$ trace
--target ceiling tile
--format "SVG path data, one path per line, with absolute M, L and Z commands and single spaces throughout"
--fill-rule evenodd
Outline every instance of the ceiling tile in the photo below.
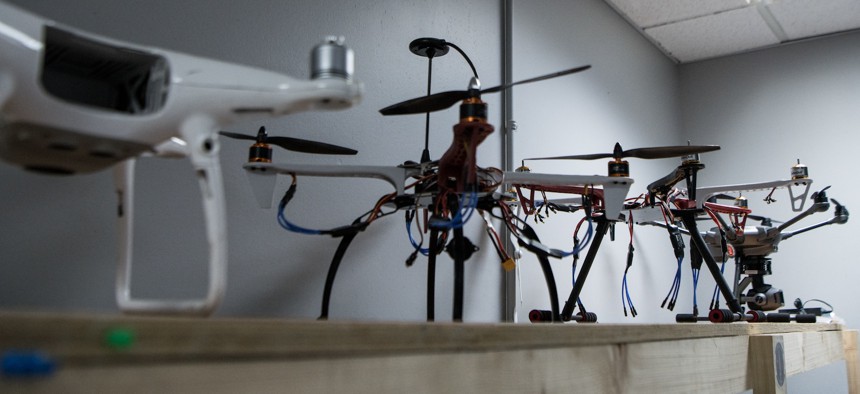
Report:
M 789 40 L 793 40 L 854 29 L 860 28 L 860 0 L 773 0 L 765 3 L 768 9 L 782 28 Z
M 756 7 L 746 7 L 738 9 L 679 22 L 645 29 L 645 33 L 662 46 L 666 53 L 681 62 L 687 62 L 705 59 L 733 53 L 741 52 L 755 48 L 771 46 L 779 44 L 779 40 L 761 16 Z
M 687 19 L 699 17 L 739 8 L 749 5 L 749 0 L 626 0 L 606 0 L 620 12 L 625 15 L 636 25 L 642 28 L 648 28 Z

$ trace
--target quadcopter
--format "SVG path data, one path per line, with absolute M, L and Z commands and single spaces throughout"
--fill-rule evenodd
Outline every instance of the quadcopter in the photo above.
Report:
M 356 104 L 361 96 L 362 84 L 353 79 L 353 55 L 340 38 L 330 37 L 311 51 L 311 80 L 301 80 L 275 72 L 117 41 L 62 25 L 7 4 L 0 3 L 0 158 L 29 170 L 51 174 L 75 174 L 92 172 L 114 167 L 119 202 L 120 252 L 116 296 L 121 311 L 132 313 L 210 314 L 220 302 L 225 289 L 227 248 L 225 202 L 219 158 L 218 130 L 234 121 L 262 119 L 304 111 L 344 109 Z M 130 291 L 131 278 L 134 158 L 149 155 L 164 157 L 189 157 L 201 188 L 209 249 L 209 285 L 205 299 L 177 300 L 134 299 Z M 295 150 L 303 150 L 312 141 L 299 142 Z
M 533 310 L 528 314 L 531 322 L 561 321 L 596 322 L 598 317 L 595 313 L 586 311 L 579 297 L 602 242 L 608 231 L 613 238 L 615 223 L 626 220 L 617 210 L 608 211 L 594 201 L 595 193 L 584 188 L 563 188 L 541 185 L 528 187 L 532 192 L 527 198 L 517 186 L 518 201 L 522 207 L 526 216 L 534 215 L 536 220 L 542 221 L 541 208 L 547 214 L 554 212 L 574 212 L 582 210 L 585 214 L 576 227 L 574 234 L 573 264 L 572 268 L 574 279 L 571 292 L 560 314 L 552 310 Z M 629 163 L 624 158 L 631 157 L 635 158 L 652 159 L 686 156 L 717 150 L 719 146 L 708 145 L 700 146 L 670 146 L 643 148 L 624 150 L 618 142 L 611 153 L 605 153 L 563 156 L 529 158 L 524 160 L 588 160 L 611 158 L 608 164 L 608 177 L 629 177 Z M 576 204 L 576 199 L 549 200 L 546 196 L 546 192 L 580 195 L 580 203 Z M 588 248 L 586 255 L 578 275 L 576 273 L 580 252 Z M 578 239 L 579 230 L 583 223 L 587 223 L 586 234 L 582 240 Z M 632 227 L 631 229 L 631 243 L 629 247 L 627 270 L 632 262 Z M 628 293 L 626 299 L 634 316 L 636 312 Z M 539 191 L 543 197 L 543 201 L 535 201 L 534 191 Z M 622 287 L 626 292 L 626 270 Z M 521 171 L 529 171 L 524 163 Z M 631 209 L 626 202 L 622 208 Z M 578 306 L 579 313 L 573 313 Z M 625 303 L 625 315 L 628 310 Z M 594 229 L 593 222 L 598 223 Z
M 555 185 L 563 187 L 585 187 L 602 192 L 602 206 L 609 215 L 618 216 L 625 196 L 633 181 L 628 177 L 613 177 L 543 174 L 537 174 L 478 167 L 476 149 L 495 129 L 487 121 L 487 106 L 480 95 L 502 91 L 516 85 L 540 81 L 587 70 L 590 66 L 578 67 L 505 85 L 482 89 L 474 67 L 464 52 L 452 43 L 436 38 L 420 38 L 410 43 L 410 49 L 414 54 L 432 59 L 447 53 L 450 46 L 460 52 L 472 68 L 473 75 L 465 90 L 446 91 L 431 94 L 428 80 L 428 95 L 397 103 L 379 111 L 383 115 L 429 114 L 460 103 L 459 122 L 453 126 L 454 136 L 449 147 L 438 160 L 432 160 L 427 147 L 429 135 L 425 133 L 425 146 L 419 163 L 410 161 L 396 166 L 310 165 L 273 162 L 267 158 L 252 157 L 244 166 L 261 207 L 270 207 L 278 174 L 291 176 L 292 183 L 278 205 L 278 219 L 281 226 L 290 231 L 305 234 L 330 235 L 341 239 L 330 264 L 324 289 L 320 319 L 327 319 L 332 286 L 338 269 L 352 240 L 376 220 L 400 210 L 404 211 L 408 236 L 414 250 L 405 262 L 411 266 L 420 254 L 428 258 L 427 321 L 434 321 L 435 269 L 437 256 L 446 251 L 454 261 L 454 292 L 453 321 L 461 321 L 463 316 L 464 262 L 478 249 L 463 233 L 463 226 L 478 210 L 487 224 L 487 232 L 505 268 L 509 270 L 513 260 L 505 251 L 504 243 L 490 221 L 490 217 L 500 219 L 522 246 L 543 256 L 559 257 L 562 253 L 540 243 L 532 229 L 516 217 L 504 202 L 510 196 L 496 191 L 502 184 L 527 185 Z M 373 208 L 348 225 L 326 230 L 310 229 L 290 222 L 283 212 L 295 192 L 298 176 L 349 177 L 373 178 L 384 180 L 394 188 L 393 192 L 380 198 Z M 543 265 L 548 283 L 555 283 L 547 260 Z M 558 317 L 557 296 L 552 287 L 549 294 Z M 414 225 L 418 227 L 420 236 L 416 240 L 412 229 Z
M 677 314 L 677 322 L 693 322 L 703 320 L 714 322 L 750 321 L 789 322 L 815 322 L 815 316 L 807 314 L 765 313 L 779 308 L 784 305 L 783 291 L 765 282 L 764 276 L 772 274 L 770 254 L 776 252 L 780 241 L 823 226 L 846 223 L 849 217 L 848 210 L 834 199 L 828 199 L 826 191 L 830 186 L 811 194 L 812 206 L 803 211 L 813 180 L 809 178 L 807 168 L 799 163 L 792 168 L 792 179 L 757 183 L 698 188 L 694 190 L 695 184 L 688 184 L 688 190 L 673 189 L 677 173 L 682 172 L 683 163 L 675 173 L 649 185 L 649 190 L 666 206 L 670 203 L 676 206 L 670 213 L 680 213 L 683 227 L 676 225 L 675 220 L 653 221 L 643 220 L 639 224 L 659 226 L 668 229 L 679 267 L 669 298 L 669 310 L 673 308 L 680 282 L 680 270 L 684 247 L 681 234 L 689 235 L 693 245 L 690 250 L 691 265 L 693 269 L 694 297 L 692 314 Z M 788 189 L 792 210 L 799 213 L 789 220 L 776 226 L 771 218 L 751 214 L 747 198 L 741 194 L 756 191 L 769 191 L 764 200 L 769 204 L 777 201 L 773 197 L 775 190 Z M 699 316 L 695 294 L 699 268 L 703 261 L 707 263 L 728 306 L 726 310 L 719 307 L 719 293 L 715 290 L 707 317 Z M 827 211 L 831 202 L 835 205 L 834 217 L 826 221 L 793 231 L 787 231 L 790 226 L 815 213 Z M 735 258 L 735 275 L 730 288 L 722 275 L 725 263 L 730 256 Z M 714 222 L 715 227 L 705 231 L 698 229 L 695 219 L 690 219 L 694 214 L 705 215 Z M 758 221 L 758 225 L 746 225 L 747 219 Z M 733 204 L 720 204 L 718 200 L 732 200 Z M 695 199 L 695 192 L 704 197 L 699 203 Z M 724 265 L 715 270 L 717 261 Z M 745 314 L 741 304 L 749 307 Z

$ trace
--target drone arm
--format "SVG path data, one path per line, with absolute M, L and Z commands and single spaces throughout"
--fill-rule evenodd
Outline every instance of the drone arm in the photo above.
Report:
M 183 126 L 182 133 L 183 139 L 189 143 L 192 164 L 200 184 L 206 223 L 206 231 L 209 248 L 209 288 L 205 299 L 193 300 L 171 300 L 135 299 L 130 295 L 133 233 L 133 188 L 134 160 L 129 160 L 116 166 L 115 171 L 115 179 L 120 202 L 119 213 L 120 253 L 117 277 L 116 297 L 119 307 L 123 312 L 144 314 L 157 313 L 161 314 L 208 315 L 212 313 L 223 297 L 226 285 L 226 261 L 227 257 L 226 214 L 224 194 L 218 154 L 218 141 L 213 131 L 217 129 L 208 118 L 192 118 Z
M 847 222 L 849 218 L 849 212 L 845 207 L 834 200 L 830 199 L 836 206 L 834 214 L 834 217 L 826 221 L 791 232 L 783 232 L 780 239 L 784 240 L 799 234 L 822 227 L 833 224 L 843 224 Z
M 670 173 L 662 178 L 648 185 L 648 192 L 654 195 L 666 194 L 677 183 L 685 179 L 685 173 L 682 167 L 678 167 Z
M 825 193 L 826 188 L 813 194 L 812 198 L 814 201 L 813 205 L 793 218 L 780 225 L 777 230 L 781 233 L 787 228 L 810 215 L 819 212 L 823 212 L 829 209 L 829 203 Z
M 643 225 L 649 225 L 659 227 L 665 229 L 669 229 L 669 226 L 665 223 L 657 221 L 646 221 L 644 222 L 639 222 L 636 224 Z M 689 236 L 690 234 L 689 230 L 685 229 L 686 228 L 677 227 L 678 231 L 679 231 L 683 234 Z

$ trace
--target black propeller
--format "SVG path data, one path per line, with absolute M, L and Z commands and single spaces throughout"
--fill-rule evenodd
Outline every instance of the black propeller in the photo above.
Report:
M 289 137 L 275 136 L 268 136 L 264 127 L 260 127 L 257 136 L 224 131 L 220 131 L 219 134 L 231 138 L 243 140 L 251 140 L 266 144 L 273 144 L 288 150 L 307 153 L 318 154 L 356 155 L 357 151 L 352 149 L 325 143 L 307 140 Z
M 613 153 L 604 153 L 547 157 L 529 158 L 524 160 L 591 160 L 605 158 L 612 158 L 619 159 L 629 157 L 648 159 L 656 159 L 663 158 L 678 157 L 719 150 L 721 146 L 715 145 L 708 145 L 694 146 L 688 145 L 655 147 L 631 149 L 626 151 L 622 149 L 619 143 L 616 143 Z
M 482 93 L 492 93 L 501 91 L 507 89 L 516 85 L 540 81 L 587 70 L 592 66 L 586 65 L 541 76 L 512 83 L 507 85 L 503 85 L 481 90 L 477 92 L 469 90 L 445 91 L 404 101 L 379 110 L 382 115 L 395 115 L 412 114 L 432 112 L 448 108 L 458 102 L 467 98 L 479 95 Z

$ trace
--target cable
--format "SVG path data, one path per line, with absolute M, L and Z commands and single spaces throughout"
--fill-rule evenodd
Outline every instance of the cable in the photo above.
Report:
M 444 230 L 462 228 L 465 223 L 470 219 L 477 207 L 478 201 L 477 193 L 473 190 L 467 193 L 463 193 L 459 201 L 460 208 L 450 220 L 437 220 L 432 223 L 432 226 L 439 229 L 446 229 Z M 444 198 L 440 198 L 440 200 L 444 200 Z
M 822 300 L 818 299 L 809 299 L 802 303 L 802 305 L 801 309 L 804 309 L 806 304 L 813 301 L 821 303 L 829 307 L 831 309 L 827 310 L 822 310 L 821 313 L 823 314 L 832 313 L 834 309 L 832 305 Z
M 416 210 L 407 210 L 405 213 L 405 219 L 407 234 L 410 242 L 415 250 L 425 256 L 429 256 L 429 248 L 422 248 L 421 246 L 423 243 L 423 235 L 420 243 L 415 240 L 412 234 L 412 219 L 414 218 Z
M 693 294 L 693 315 L 698 316 L 697 290 L 698 283 L 700 271 L 700 269 L 692 268 Z
M 683 257 L 678 257 L 677 260 L 678 264 L 673 282 L 669 292 L 661 304 L 661 308 L 666 307 L 670 311 L 674 309 L 674 306 L 677 299 L 681 283 L 682 273 L 681 266 L 682 268 Z M 666 305 L 669 300 L 668 306 Z
M 462 55 L 462 56 L 466 61 L 470 67 L 472 71 L 475 78 L 479 80 L 478 74 L 475 67 L 470 58 L 466 55 L 464 51 L 454 44 L 449 42 L 445 42 L 446 45 L 452 48 L 453 48 Z
M 634 223 L 632 209 L 629 213 L 628 227 L 629 231 L 630 239 L 628 246 L 627 262 L 622 281 L 621 297 L 624 314 L 627 317 L 628 304 L 632 317 L 636 317 L 637 313 L 632 301 L 630 294 L 627 277 L 628 276 L 628 272 L 632 265 L 634 249 L 633 245 Z

